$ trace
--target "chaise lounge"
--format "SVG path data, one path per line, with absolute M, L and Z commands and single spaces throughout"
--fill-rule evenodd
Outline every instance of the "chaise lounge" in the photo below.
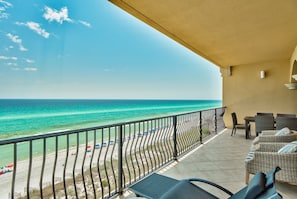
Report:
M 280 170 L 279 166 L 274 168 L 265 174 L 261 172 L 257 173 L 250 182 L 249 185 L 241 189 L 241 190 L 234 194 L 228 190 L 221 186 L 212 182 L 202 179 L 194 178 L 179 180 L 161 175 L 155 173 L 151 175 L 143 180 L 131 186 L 129 189 L 133 191 L 138 197 L 142 197 L 152 199 L 200 199 L 218 199 L 218 197 L 211 193 L 203 189 L 195 183 L 197 182 L 206 184 L 215 187 L 229 195 L 229 199 L 240 199 L 244 198 L 249 199 L 256 199 L 254 198 L 262 199 L 266 198 L 278 199 L 283 197 L 276 191 L 274 183 L 275 183 L 275 173 Z

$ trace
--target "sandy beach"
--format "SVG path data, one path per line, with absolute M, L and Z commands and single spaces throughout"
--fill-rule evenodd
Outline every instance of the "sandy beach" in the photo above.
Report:
M 96 167 L 99 155 L 100 149 L 93 149 L 86 153 L 85 160 L 84 162 L 85 146 L 84 144 L 79 147 L 79 151 L 77 155 L 77 160 L 75 168 L 75 174 L 82 174 L 82 168 L 87 171 L 92 164 L 92 167 Z M 15 195 L 19 196 L 24 194 L 27 190 L 27 182 L 29 170 L 29 160 L 17 161 L 16 170 Z M 39 189 L 40 178 L 41 174 L 43 158 L 41 157 L 35 157 L 32 161 L 32 165 L 30 179 L 30 190 Z M 43 186 L 51 185 L 52 183 L 53 174 L 55 158 L 55 153 L 51 153 L 46 156 L 43 178 Z M 10 198 L 13 171 L 0 176 L 0 188 L 1 186 L 0 198 Z M 57 162 L 55 170 L 55 177 L 54 175 L 55 182 L 62 182 L 63 177 L 63 173 L 65 165 L 66 155 L 66 150 L 59 150 L 57 158 Z M 72 173 L 74 165 L 76 154 L 76 147 L 69 148 L 69 154 L 66 167 L 66 178 L 72 178 Z M 107 159 L 113 158 L 117 159 L 117 149 L 115 149 L 113 155 L 110 147 L 107 152 Z M 100 164 L 103 164 L 107 147 L 102 147 L 100 159 Z M 94 155 L 92 163 L 91 160 L 93 150 L 94 150 Z M 117 148 L 117 146 L 114 147 Z

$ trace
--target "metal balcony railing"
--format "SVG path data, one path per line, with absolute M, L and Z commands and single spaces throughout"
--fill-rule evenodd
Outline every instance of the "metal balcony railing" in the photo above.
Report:
M 108 198 L 122 193 L 125 188 L 164 166 L 174 161 L 179 157 L 203 142 L 205 138 L 225 128 L 223 121 L 224 107 L 195 112 L 117 124 L 83 129 L 60 132 L 6 140 L 0 140 L 0 160 L 11 158 L 11 162 L 7 162 L 7 166 L 3 168 L 0 177 L 0 185 L 1 189 L 0 198 L 99 198 Z

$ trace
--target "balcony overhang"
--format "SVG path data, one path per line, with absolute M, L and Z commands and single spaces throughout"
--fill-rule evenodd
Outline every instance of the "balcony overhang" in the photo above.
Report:
M 114 4 L 188 48 L 220 67 L 254 64 L 279 60 L 290 60 L 295 47 L 297 44 L 297 14 L 296 10 L 297 4 L 297 0 L 277 1 L 266 0 L 256 1 L 243 0 L 239 1 L 229 1 L 213 0 L 209 1 L 201 0 L 166 0 L 158 1 L 136 0 L 109 0 Z

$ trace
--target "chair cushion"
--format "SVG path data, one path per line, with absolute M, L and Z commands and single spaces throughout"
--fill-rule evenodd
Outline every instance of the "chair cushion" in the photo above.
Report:
M 292 141 L 294 142 L 291 142 L 287 144 L 280 149 L 279 149 L 278 153 L 280 154 L 291 153 L 297 152 L 297 141 Z
M 250 182 L 247 188 L 246 192 L 245 199 L 253 199 L 257 197 L 263 193 L 266 189 L 265 185 L 266 181 L 266 175 L 264 173 L 260 172 L 259 172 L 255 174 L 255 175 Z
M 286 135 L 290 134 L 291 132 L 289 128 L 286 127 L 282 129 L 278 131 L 277 131 L 275 135 L 277 136 Z

